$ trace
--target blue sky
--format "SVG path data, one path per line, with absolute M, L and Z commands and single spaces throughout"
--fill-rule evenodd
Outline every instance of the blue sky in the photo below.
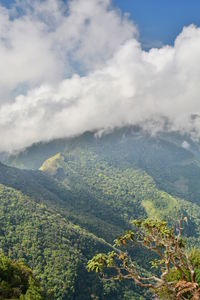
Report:
M 200 26 L 200 0 L 112 0 L 114 5 L 120 8 L 124 12 L 128 12 L 133 20 L 138 26 L 140 34 L 140 40 L 142 43 L 144 48 L 150 48 L 154 46 L 160 46 L 164 44 L 173 44 L 175 38 L 181 31 L 183 27 L 192 23 L 197 24 L 195 25 Z M 0 3 L 4 5 L 9 5 L 14 1 L 10 0 L 0 0 Z
M 124 11 L 130 13 L 130 16 L 138 26 L 140 34 L 140 39 L 147 48 L 155 45 L 156 46 L 162 44 L 173 44 L 174 40 L 183 27 L 192 23 L 197 24 L 195 25 L 200 26 L 200 0 L 113 0 L 114 5 L 118 6 Z

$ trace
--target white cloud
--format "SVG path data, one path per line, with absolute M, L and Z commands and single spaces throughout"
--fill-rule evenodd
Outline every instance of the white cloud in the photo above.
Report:
M 108 0 L 72 0 L 67 8 L 61 2 L 54 0 L 46 1 L 20 1 L 18 5 L 21 9 L 20 15 L 2 8 L 0 12 L 0 69 L 5 69 L 5 76 L 0 72 L 0 94 L 4 93 L 7 97 L 0 100 L 0 150 L 10 151 L 20 149 L 36 142 L 80 134 L 87 130 L 102 130 L 130 124 L 140 124 L 145 128 L 153 131 L 162 130 L 168 119 L 168 130 L 179 130 L 200 137 L 200 111 L 199 90 L 200 71 L 199 67 L 200 59 L 200 29 L 192 25 L 183 29 L 182 33 L 178 36 L 173 47 L 165 46 L 159 49 L 152 49 L 147 52 L 142 50 L 137 38 L 137 31 L 135 25 L 113 8 Z M 20 88 L 25 90 L 19 94 Z
M 190 144 L 186 141 L 183 141 L 182 146 L 184 149 L 189 149 L 190 148 Z
M 33 1 L 27 0 L 25 1 L 18 1 L 11 11 L 0 6 L 0 97 L 2 102 L 4 98 L 8 99 L 16 89 L 34 87 L 45 82 L 54 84 L 61 80 L 67 75 L 69 76 L 72 72 L 90 70 L 96 66 L 100 67 L 102 63 L 112 55 L 116 48 L 136 33 L 135 27 L 130 23 L 126 17 L 121 17 L 119 13 L 109 8 L 109 1 L 87 0 L 82 1 L 80 0 L 69 1 L 68 6 L 59 0 Z

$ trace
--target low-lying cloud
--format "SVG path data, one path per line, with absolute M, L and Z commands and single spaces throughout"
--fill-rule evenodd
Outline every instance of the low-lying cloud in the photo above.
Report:
M 0 151 L 7 151 L 18 150 L 40 141 L 47 141 L 52 139 L 77 135 L 89 130 L 105 130 L 126 125 L 139 124 L 145 128 L 154 132 L 161 130 L 177 130 L 188 133 L 196 137 L 200 137 L 200 30 L 193 25 L 184 28 L 175 41 L 173 46 L 165 46 L 161 48 L 144 51 L 138 41 L 138 32 L 136 26 L 124 15 L 114 8 L 109 0 L 71 0 L 67 5 L 57 0 L 46 0 L 44 1 L 19 1 L 13 9 L 0 8 Z

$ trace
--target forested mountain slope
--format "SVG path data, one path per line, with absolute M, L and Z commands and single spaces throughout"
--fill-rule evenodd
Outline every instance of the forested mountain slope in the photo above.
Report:
M 92 152 L 76 148 L 75 150 L 62 154 L 58 154 L 44 162 L 40 169 L 52 176 L 68 188 L 82 194 L 88 192 L 94 197 L 91 199 L 98 199 L 100 204 L 99 212 L 105 203 L 113 210 L 117 213 L 117 215 L 129 223 L 132 218 L 145 217 L 165 219 L 176 219 L 178 211 L 182 211 L 187 216 L 188 220 L 187 232 L 189 236 L 198 236 L 200 232 L 199 222 L 200 210 L 200 206 L 180 198 L 172 196 L 158 188 L 154 180 L 147 173 L 136 167 L 132 168 L 128 167 L 116 167 L 102 159 Z M 103 211 L 104 218 L 107 219 L 107 212 Z M 92 211 L 92 203 L 91 201 L 89 210 Z M 108 213 L 108 221 L 111 217 Z
M 99 136 L 92 133 L 86 133 L 82 136 L 70 139 L 57 140 L 44 144 L 37 144 L 16 155 L 7 156 L 3 159 L 7 163 L 18 167 L 32 169 L 38 169 L 46 159 L 61 152 L 70 151 L 78 147 L 92 151 L 113 165 L 121 168 L 136 167 L 140 168 L 152 176 L 159 187 L 167 192 L 193 202 L 200 203 L 200 145 L 198 141 L 194 141 L 189 137 L 176 132 L 174 133 L 162 133 L 152 136 L 135 127 L 127 127 Z
M 45 289 L 57 299 L 73 299 L 76 288 L 77 299 L 83 299 L 79 292 L 79 287 L 89 295 L 92 291 L 86 283 L 81 285 L 81 277 L 84 276 L 85 280 L 91 280 L 91 289 L 94 284 L 95 288 L 95 278 L 89 278 L 85 265 L 88 259 L 91 255 L 97 249 L 106 247 L 103 240 L 99 240 L 94 236 L 86 232 L 77 226 L 74 225 L 57 213 L 48 208 L 43 204 L 39 204 L 35 202 L 30 198 L 15 190 L 0 185 L 0 204 L 1 234 L 0 247 L 6 255 L 12 258 L 22 259 L 33 269 L 34 273 L 40 278 Z
M 48 176 L 39 171 L 25 171 L 9 167 L 2 164 L 0 166 L 0 248 L 4 254 L 13 259 L 17 259 L 24 262 L 33 269 L 35 276 L 40 280 L 42 285 L 49 295 L 49 299 L 92 299 L 96 297 L 100 299 L 126 299 L 126 293 L 135 299 L 136 295 L 133 285 L 121 283 L 116 286 L 112 284 L 101 281 L 98 277 L 93 274 L 88 273 L 86 268 L 87 262 L 97 251 L 104 251 L 111 247 L 107 242 L 117 235 L 123 228 L 127 228 L 128 224 L 112 209 L 105 204 L 101 204 L 101 209 L 94 209 L 96 200 L 96 208 L 100 208 L 100 204 L 98 204 L 98 199 L 93 198 L 93 211 L 88 205 L 88 199 L 93 197 L 88 193 L 82 197 L 80 193 L 75 194 L 58 184 Z M 107 210 L 108 207 L 109 217 L 104 217 L 103 210 Z
M 47 144 L 38 144 L 17 155 L 4 157 L 5 162 L 22 168 L 39 170 L 22 170 L 0 164 L 0 215 L 1 235 L 0 246 L 6 255 L 23 260 L 31 267 L 49 293 L 53 293 L 53 299 L 99 299 L 135 299 L 144 291 L 137 290 L 129 283 L 115 285 L 103 282 L 93 275 L 89 275 L 85 267 L 87 262 L 95 253 L 108 249 L 112 240 L 123 231 L 129 228 L 131 219 L 144 217 L 163 218 L 172 223 L 180 210 L 188 218 L 188 224 L 184 233 L 189 242 L 189 246 L 200 244 L 200 156 L 199 145 L 188 138 L 177 134 L 164 134 L 154 137 L 150 136 L 136 128 L 124 128 L 98 138 L 91 133 L 73 139 L 54 141 Z M 140 264 L 150 270 L 147 264 L 148 256 L 136 248 L 131 252 Z

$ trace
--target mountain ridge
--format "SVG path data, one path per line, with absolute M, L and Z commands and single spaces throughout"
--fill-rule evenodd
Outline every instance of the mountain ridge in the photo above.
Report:
M 0 202 L 2 215 L 0 219 L 1 227 L 4 232 L 0 245 L 4 252 L 12 258 L 19 258 L 26 262 L 41 279 L 43 286 L 59 300 L 71 299 L 84 299 L 89 300 L 93 294 L 100 299 L 123 300 L 137 299 L 145 293 L 128 283 L 108 287 L 103 281 L 94 276 L 89 279 L 86 268 L 86 263 L 94 254 L 110 247 L 111 241 L 123 231 L 129 229 L 131 218 L 166 218 L 171 225 L 176 218 L 178 213 L 182 213 L 188 218 L 188 225 L 184 232 L 185 237 L 189 243 L 189 247 L 200 245 L 200 232 L 199 179 L 198 175 L 200 171 L 198 145 L 189 140 L 183 145 L 186 137 L 172 135 L 166 136 L 153 137 L 128 127 L 96 139 L 93 133 L 88 133 L 76 139 L 55 141 L 45 145 L 36 145 L 17 156 L 7 157 L 5 161 L 11 166 L 0 163 Z M 134 248 L 131 252 L 141 266 L 150 270 L 146 253 Z M 10 165 L 23 166 L 22 170 Z M 83 298 L 82 289 L 87 296 Z M 52 235 L 47 231 L 51 227 Z M 69 282 L 67 286 L 61 282 Z M 43 248 L 42 240 L 46 241 Z M 83 277 L 87 282 L 84 286 Z M 67 270 L 62 270 L 65 264 Z M 31 237 L 32 244 L 27 237 Z M 10 221 L 5 223 L 4 218 Z M 23 232 L 26 238 L 21 237 Z

